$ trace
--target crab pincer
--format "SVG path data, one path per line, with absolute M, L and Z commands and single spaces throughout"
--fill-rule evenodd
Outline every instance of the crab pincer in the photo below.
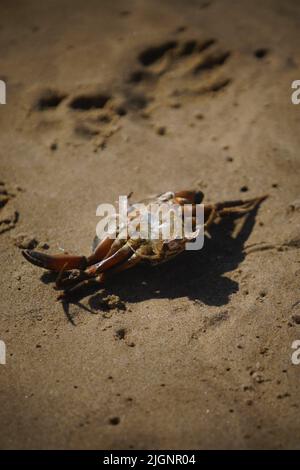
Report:
M 42 268 L 54 271 L 60 272 L 62 269 L 67 270 L 77 269 L 84 270 L 88 265 L 86 257 L 82 256 L 77 256 L 66 254 L 49 255 L 44 253 L 31 250 L 23 250 L 22 254 L 26 260 L 35 265 Z

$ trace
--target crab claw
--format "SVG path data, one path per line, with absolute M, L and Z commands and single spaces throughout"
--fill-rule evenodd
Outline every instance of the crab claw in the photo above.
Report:
M 87 266 L 87 259 L 83 256 L 77 256 L 65 254 L 51 255 L 31 250 L 23 250 L 22 254 L 26 260 L 35 265 L 42 268 L 59 272 L 59 271 L 63 270 L 65 271 L 73 269 L 77 269 L 84 270 Z

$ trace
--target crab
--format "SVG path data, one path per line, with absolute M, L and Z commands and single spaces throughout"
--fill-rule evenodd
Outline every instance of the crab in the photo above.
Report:
M 64 291 L 58 296 L 58 300 L 66 300 L 86 286 L 92 283 L 103 285 L 109 279 L 116 274 L 134 267 L 140 263 L 146 263 L 152 265 L 156 265 L 169 260 L 185 250 L 187 241 L 193 240 L 199 232 L 196 217 L 196 207 L 203 202 L 204 194 L 200 191 L 181 191 L 177 192 L 166 192 L 148 200 L 146 204 L 168 204 L 182 207 L 189 205 L 190 211 L 188 212 L 193 230 L 191 234 L 186 234 L 180 238 L 170 238 L 166 240 L 159 237 L 157 239 L 135 238 L 128 236 L 127 238 L 121 237 L 121 227 L 114 238 L 106 236 L 101 239 L 95 238 L 93 253 L 89 256 L 79 256 L 65 253 L 53 255 L 31 250 L 24 250 L 22 253 L 26 260 L 38 267 L 57 272 L 56 287 Z M 202 227 L 203 233 L 209 234 L 209 230 L 213 223 L 226 216 L 247 214 L 257 208 L 267 195 L 251 199 L 230 201 L 212 204 L 208 203 L 203 204 L 204 219 Z M 134 205 L 130 205 L 127 214 L 128 220 L 132 220 L 136 212 Z

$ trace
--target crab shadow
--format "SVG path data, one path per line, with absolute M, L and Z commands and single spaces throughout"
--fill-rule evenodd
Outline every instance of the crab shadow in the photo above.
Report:
M 224 306 L 229 302 L 230 296 L 239 290 L 239 283 L 229 278 L 226 273 L 236 270 L 245 257 L 244 246 L 254 228 L 257 209 L 242 217 L 230 217 L 223 219 L 212 227 L 210 231 L 211 238 L 206 237 L 203 248 L 198 251 L 187 251 L 167 263 L 154 267 L 140 265 L 131 270 L 126 271 L 112 279 L 104 288 L 93 286 L 82 291 L 79 297 L 70 300 L 68 304 L 73 303 L 92 313 L 103 312 L 103 298 L 110 294 L 117 295 L 121 302 L 136 303 L 151 299 L 172 299 L 186 297 L 191 300 L 196 301 L 212 306 Z M 48 283 L 53 281 L 53 274 L 45 273 L 42 277 L 43 282 Z M 88 306 L 83 305 L 79 300 L 88 296 Z M 68 307 L 64 305 L 64 309 L 67 315 Z M 237 224 L 239 228 L 236 234 Z
M 187 251 L 167 263 L 154 267 L 140 266 L 121 274 L 105 287 L 105 295 L 110 294 L 118 295 L 121 301 L 125 302 L 134 303 L 146 300 L 167 298 L 171 299 L 186 297 L 194 301 L 198 301 L 211 306 L 222 306 L 228 303 L 231 295 L 239 291 L 239 283 L 227 277 L 226 273 L 236 270 L 245 257 L 244 246 L 254 228 L 257 208 L 242 219 L 230 217 L 213 226 L 210 232 L 211 238 L 206 237 L 203 248 L 198 251 Z M 88 301 L 91 310 L 102 310 L 103 293 L 99 292 L 91 296 Z M 234 235 L 237 225 L 237 221 L 241 223 L 238 233 Z

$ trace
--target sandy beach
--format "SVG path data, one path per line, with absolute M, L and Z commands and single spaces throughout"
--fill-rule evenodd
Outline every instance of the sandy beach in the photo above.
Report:
M 293 342 L 300 339 L 300 105 L 291 104 L 292 82 L 300 78 L 300 3 L 292 0 L 162 0 L 72 0 L 22 1 L 2 0 L 0 8 L 0 77 L 7 85 L 6 105 L 0 105 L 0 260 L 1 264 L 0 339 L 6 346 L 6 364 L 0 364 L 0 449 L 300 449 L 300 365 L 292 364 Z M 131 193 L 136 202 L 153 194 L 184 189 L 203 190 L 206 203 L 270 195 L 251 216 L 216 224 L 199 252 L 188 252 L 163 265 L 151 268 L 139 266 L 114 278 L 108 285 L 87 295 L 64 310 L 53 287 L 54 275 L 27 263 L 20 252 L 25 248 L 34 248 L 45 253 L 64 251 L 81 255 L 90 254 L 97 222 L 96 209 L 100 203 L 114 203 L 119 196 Z

